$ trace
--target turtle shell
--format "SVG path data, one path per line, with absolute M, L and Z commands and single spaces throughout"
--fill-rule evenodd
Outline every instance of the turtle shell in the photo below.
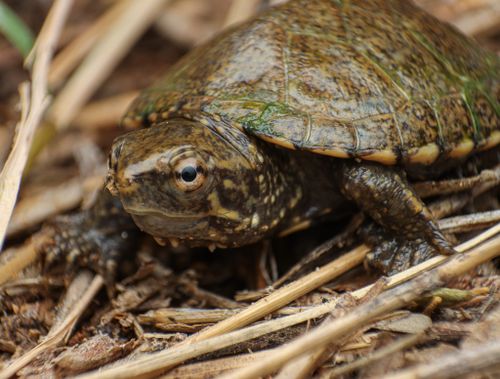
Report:
M 387 164 L 431 164 L 438 159 L 461 158 L 472 152 L 492 148 L 500 143 L 500 58 L 478 46 L 476 42 L 426 13 L 408 1 L 392 0 L 291 0 L 193 50 L 177 63 L 162 81 L 142 94 L 133 104 L 125 119 L 125 124 L 147 126 L 177 116 L 227 121 L 231 124 L 265 140 L 291 149 L 303 149 L 340 158 L 360 158 Z

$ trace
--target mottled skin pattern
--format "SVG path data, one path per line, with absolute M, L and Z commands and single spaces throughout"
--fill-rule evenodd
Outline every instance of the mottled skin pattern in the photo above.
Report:
M 107 188 L 119 198 L 138 226 L 162 242 L 169 238 L 173 244 L 216 247 L 241 246 L 287 230 L 342 205 L 341 195 L 355 203 L 382 227 L 372 259 L 387 272 L 399 270 L 428 257 L 434 252 L 449 253 L 453 250 L 436 226 L 427 209 L 408 184 L 406 174 L 423 178 L 438 175 L 476 152 L 495 147 L 500 143 L 500 60 L 451 27 L 438 21 L 405 0 L 291 0 L 193 50 L 173 67 L 162 81 L 142 94 L 134 103 L 124 119 L 124 126 L 140 128 L 118 138 L 111 154 Z M 185 167 L 197 173 L 192 181 L 183 179 Z
M 52 237 L 51 241 L 42 247 L 46 254 L 45 268 L 49 269 L 62 260 L 66 260 L 70 266 L 81 266 L 93 268 L 101 274 L 108 284 L 108 290 L 113 291 L 112 284 L 114 280 L 118 263 L 126 252 L 132 251 L 137 244 L 138 230 L 128 214 L 124 211 L 120 201 L 116 198 L 111 196 L 108 191 L 103 191 L 92 208 L 74 214 L 59 216 L 46 224 L 44 228 Z
M 155 126 L 126 134 L 115 141 L 109 163 L 108 189 L 120 198 L 125 210 L 130 213 L 138 226 L 154 236 L 161 242 L 166 238 L 175 244 L 179 240 L 190 246 L 236 247 L 256 242 L 267 236 L 328 212 L 340 203 L 337 188 L 325 171 L 332 172 L 332 159 L 305 153 L 289 154 L 288 150 L 279 148 L 258 140 L 221 121 L 215 122 L 207 120 L 203 125 L 200 120 L 172 119 Z M 195 190 L 186 190 L 180 178 L 183 162 L 203 167 L 203 184 Z

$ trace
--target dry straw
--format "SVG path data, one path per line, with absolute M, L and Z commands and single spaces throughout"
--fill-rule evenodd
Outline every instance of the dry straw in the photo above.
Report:
M 450 261 L 441 266 L 450 257 L 438 256 L 391 277 L 386 285 L 389 289 L 396 287 L 393 292 L 383 293 L 383 308 L 370 308 L 374 302 L 380 303 L 379 296 L 357 308 L 342 318 L 333 321 L 341 324 L 325 330 L 329 333 L 329 338 L 321 337 L 325 331 L 309 333 L 298 339 L 300 345 L 284 345 L 285 351 L 277 349 L 273 355 L 259 363 L 251 364 L 259 369 L 245 368 L 243 372 L 228 375 L 227 377 L 238 377 L 255 378 L 274 371 L 290 360 L 321 346 L 335 338 L 344 335 L 355 328 L 383 313 L 401 306 L 422 292 L 433 288 L 444 280 L 459 275 L 467 270 L 500 255 L 500 223 L 474 238 L 458 246 L 457 250 L 461 252 L 470 250 L 467 254 L 454 256 Z M 317 272 L 313 272 L 253 304 L 242 312 L 210 327 L 205 330 L 168 350 L 157 352 L 119 366 L 82 375 L 79 379 L 143 378 L 154 377 L 190 359 L 270 333 L 320 317 L 332 311 L 339 304 L 336 300 L 321 304 L 299 313 L 243 328 L 258 317 L 262 318 L 275 310 L 277 301 L 281 303 L 284 297 L 292 302 L 294 296 L 288 293 L 289 287 L 295 294 L 299 293 L 297 282 L 307 285 Z M 355 298 L 363 298 L 373 286 L 368 286 L 349 294 Z M 344 265 L 343 257 L 325 266 L 336 271 L 335 265 Z M 346 255 L 351 258 L 363 247 L 358 247 Z M 402 289 L 397 286 L 410 280 L 410 284 Z M 440 266 L 431 273 L 427 272 L 436 266 Z M 406 296 L 407 287 L 412 290 Z
M 52 7 L 27 61 L 32 63 L 32 83 L 23 83 L 20 88 L 22 111 L 21 119 L 16 127 L 16 133 L 12 150 L 0 175 L 0 250 L 3 244 L 8 225 L 17 197 L 24 168 L 26 164 L 36 128 L 39 124 L 50 101 L 48 93 L 47 80 L 51 59 L 64 23 L 72 4 L 72 0 L 56 0 Z

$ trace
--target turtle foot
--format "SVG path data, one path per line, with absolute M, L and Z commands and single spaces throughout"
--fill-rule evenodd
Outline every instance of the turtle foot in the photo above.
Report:
M 367 243 L 373 246 L 372 252 L 367 255 L 365 263 L 368 267 L 387 275 L 392 275 L 405 270 L 413 266 L 423 262 L 434 256 L 441 254 L 449 255 L 456 252 L 446 240 L 439 240 L 439 244 L 432 244 L 426 240 L 421 238 L 416 238 L 410 239 L 405 236 L 394 236 L 385 232 L 379 226 L 373 225 L 367 229 L 369 234 L 364 236 Z
M 44 243 L 37 247 L 44 257 L 44 270 L 49 271 L 60 265 L 74 270 L 77 266 L 88 268 L 101 275 L 104 279 L 109 292 L 114 286 L 118 265 L 126 253 L 132 251 L 136 243 L 138 230 L 128 214 L 122 211 L 107 195 L 105 201 L 101 200 L 91 209 L 64 216 L 58 216 L 44 225 L 42 232 L 45 236 Z
M 392 238 L 374 247 L 372 251 L 366 258 L 366 262 L 369 267 L 381 272 L 385 275 L 392 275 L 405 270 L 428 259 L 433 256 L 438 254 L 435 248 L 423 240 L 405 240 L 396 238 Z
M 104 278 L 108 288 L 113 287 L 118 263 L 122 259 L 123 252 L 127 251 L 131 243 L 129 233 L 123 232 L 116 234 L 108 234 L 104 231 L 95 228 L 87 229 L 84 217 L 79 213 L 74 215 L 58 217 L 44 226 L 43 233 L 49 237 L 47 242 L 39 247 L 45 255 L 44 268 L 47 272 L 59 264 L 64 264 L 70 269 L 81 267 L 88 268 L 99 274 Z

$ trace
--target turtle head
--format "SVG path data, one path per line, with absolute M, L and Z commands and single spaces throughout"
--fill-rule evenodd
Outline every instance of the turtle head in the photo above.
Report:
M 279 217 L 280 209 L 274 212 L 262 201 L 264 197 L 276 199 L 275 191 L 285 183 L 277 177 L 273 177 L 263 149 L 264 144 L 225 123 L 206 120 L 198 121 L 183 119 L 173 119 L 150 127 L 129 132 L 115 140 L 110 154 L 107 187 L 111 193 L 119 197 L 124 207 L 141 229 L 152 235 L 161 243 L 169 240 L 174 245 L 181 243 L 188 246 L 229 247 L 241 246 L 259 240 L 272 229 L 270 222 Z M 272 177 L 270 184 L 265 179 Z M 286 192 L 282 187 L 280 193 Z

